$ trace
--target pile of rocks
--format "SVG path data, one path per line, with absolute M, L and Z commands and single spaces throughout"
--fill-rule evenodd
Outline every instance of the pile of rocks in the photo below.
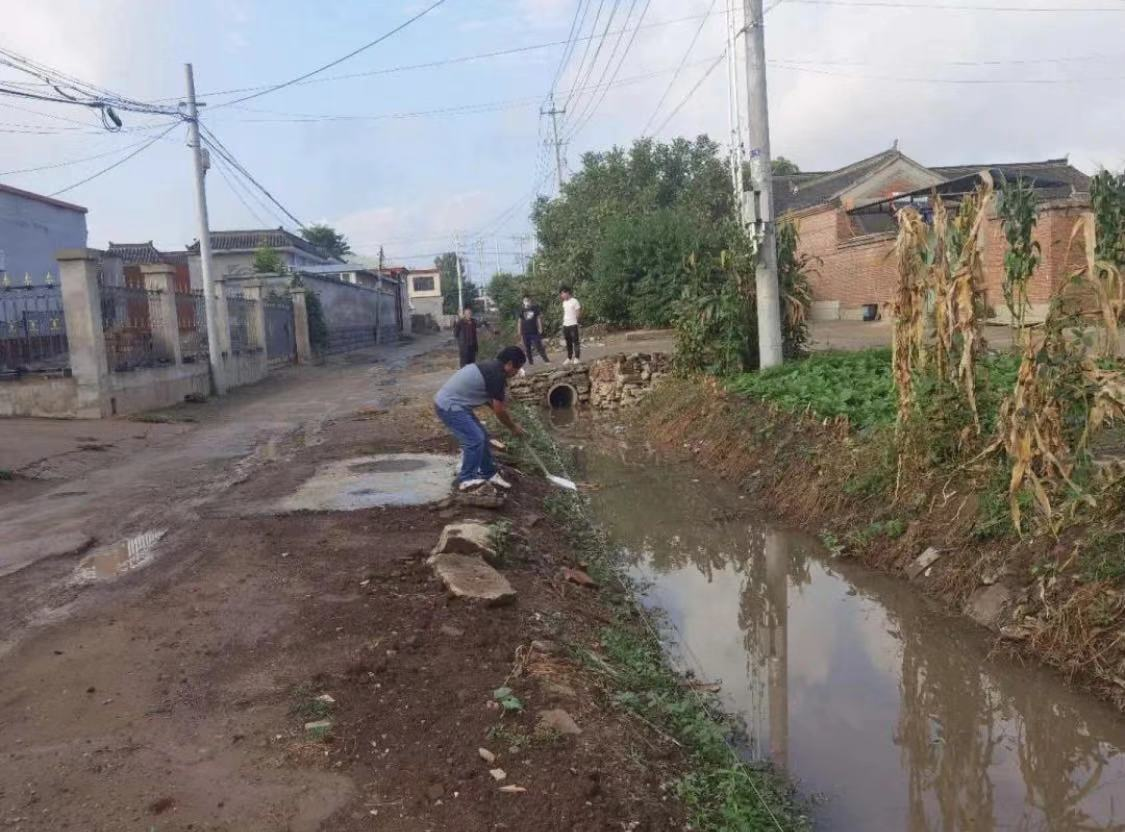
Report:
M 657 383 L 672 370 L 671 356 L 664 353 L 633 353 L 628 355 L 603 358 L 592 363 L 589 373 L 590 388 L 589 403 L 594 409 L 616 409 L 634 405 L 643 399 Z
M 547 404 L 549 391 L 559 385 L 568 385 L 574 388 L 578 400 L 574 404 L 583 405 L 590 403 L 591 385 L 590 374 L 586 366 L 579 365 L 563 367 L 555 370 L 516 377 L 509 382 L 508 393 L 513 400 L 529 404 L 542 405 Z

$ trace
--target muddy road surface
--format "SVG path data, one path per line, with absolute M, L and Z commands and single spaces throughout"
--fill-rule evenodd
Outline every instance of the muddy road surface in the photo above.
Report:
M 410 460 L 451 464 L 456 449 L 430 411 L 430 396 L 454 365 L 452 353 L 436 352 L 389 367 L 343 366 L 289 387 L 271 404 L 247 400 L 204 406 L 198 426 L 52 487 L 78 492 L 65 498 L 31 493 L 22 509 L 6 503 L 0 518 L 7 535 L 78 532 L 96 539 L 80 551 L 34 561 L 0 578 L 5 651 L 0 657 L 0 829 L 37 831 L 262 830 L 451 830 L 659 830 L 680 828 L 683 822 L 665 789 L 675 773 L 675 750 L 596 696 L 576 665 L 551 646 L 599 624 L 596 593 L 555 580 L 560 566 L 574 564 L 540 509 L 544 483 L 514 473 L 517 489 L 499 515 L 511 524 L 511 549 L 503 571 L 519 595 L 512 606 L 484 607 L 449 598 L 424 561 L 447 521 L 492 514 L 486 509 L 365 505 L 372 478 L 433 471 Z M 343 462 L 350 477 L 346 510 L 311 510 L 285 501 L 331 494 L 331 488 L 301 489 Z M 540 710 L 565 709 L 581 733 L 535 730 Z M 505 709 L 494 692 L 507 686 L 523 709 Z

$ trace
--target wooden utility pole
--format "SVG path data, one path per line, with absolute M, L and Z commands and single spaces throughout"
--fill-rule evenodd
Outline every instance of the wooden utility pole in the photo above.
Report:
M 774 222 L 764 34 L 763 0 L 744 0 L 746 27 L 746 66 L 748 97 L 750 187 L 745 196 L 744 220 L 751 225 L 757 243 L 756 292 L 760 367 L 764 369 L 782 364 L 783 357 L 780 311 L 780 295 L 777 271 L 776 230 Z

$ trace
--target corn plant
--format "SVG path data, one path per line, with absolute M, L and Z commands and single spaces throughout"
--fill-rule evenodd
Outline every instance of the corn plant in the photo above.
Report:
M 1037 199 L 1033 188 L 1021 178 L 1013 184 L 1005 182 L 1000 194 L 997 207 L 1008 246 L 1004 260 L 1003 296 L 1010 313 L 1013 332 L 1021 343 L 1026 333 L 1024 326 L 1029 301 L 1027 286 L 1040 261 L 1041 250 L 1038 242 L 1032 239 L 1036 221 L 1036 207 Z

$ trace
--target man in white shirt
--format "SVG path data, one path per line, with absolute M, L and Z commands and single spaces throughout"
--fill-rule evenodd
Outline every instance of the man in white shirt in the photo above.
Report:
M 571 288 L 563 285 L 560 290 L 560 296 L 562 300 L 563 316 L 563 332 L 566 345 L 567 357 L 563 364 L 579 364 L 581 350 L 580 345 L 579 324 L 581 312 L 581 304 L 573 295 Z

